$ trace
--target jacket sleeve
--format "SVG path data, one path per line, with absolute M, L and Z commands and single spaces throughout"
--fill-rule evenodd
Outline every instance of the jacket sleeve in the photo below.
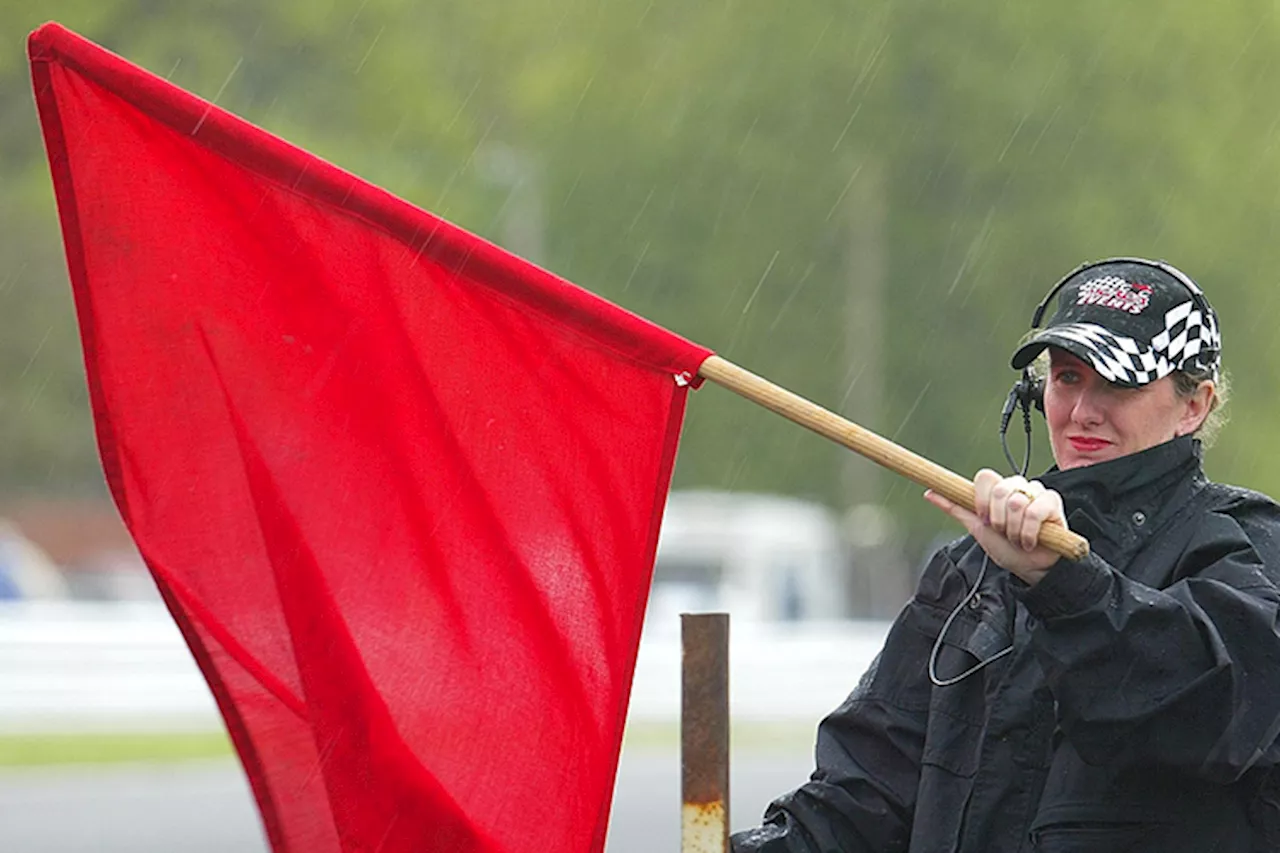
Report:
M 897 618 L 878 657 L 848 699 L 819 725 L 816 749 L 816 769 L 807 783 L 771 803 L 760 827 L 735 834 L 730 841 L 733 853 L 886 853 L 907 850 L 913 818 L 931 690 L 926 672 L 929 655 L 947 608 L 962 595 L 963 580 L 944 550 L 937 554 L 926 569 L 917 594 Z
M 1093 765 L 1156 765 L 1175 768 L 1220 784 L 1233 782 L 1253 767 L 1280 764 L 1275 742 L 1280 728 L 1280 629 L 1276 626 L 1280 595 L 1280 514 L 1270 501 L 1247 500 L 1205 516 L 1186 551 L 1176 557 L 1175 582 L 1161 590 L 1133 581 L 1097 556 L 1056 565 L 1038 585 L 1020 592 L 1025 606 L 1038 621 L 1031 640 L 1058 706 L 1059 725 L 1083 760 Z

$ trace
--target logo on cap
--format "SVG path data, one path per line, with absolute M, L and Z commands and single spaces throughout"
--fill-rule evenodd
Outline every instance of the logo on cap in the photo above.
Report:
M 1150 285 L 1129 282 L 1117 276 L 1104 276 L 1089 280 L 1080 286 L 1077 301 L 1077 305 L 1094 305 L 1123 311 L 1133 314 L 1139 314 L 1148 306 L 1152 289 Z

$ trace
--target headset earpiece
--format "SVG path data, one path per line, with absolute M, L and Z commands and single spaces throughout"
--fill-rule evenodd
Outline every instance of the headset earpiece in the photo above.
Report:
M 1044 380 L 1037 376 L 1029 367 L 1023 369 L 1021 378 L 1015 383 L 1013 391 L 1019 404 L 1026 411 L 1033 407 L 1042 414 L 1044 413 Z
M 1014 413 L 1018 407 L 1022 407 L 1023 412 L 1028 414 L 1033 407 L 1043 414 L 1043 382 L 1028 368 L 1023 368 L 1020 379 L 1011 387 L 1001 414 L 1000 433 L 1002 437 Z

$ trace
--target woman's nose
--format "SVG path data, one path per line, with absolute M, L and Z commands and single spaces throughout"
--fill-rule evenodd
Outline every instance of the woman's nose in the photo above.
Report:
M 1085 389 L 1078 395 L 1072 410 L 1072 420 L 1082 425 L 1095 425 L 1101 422 L 1104 416 L 1104 410 L 1100 396 L 1094 389 Z

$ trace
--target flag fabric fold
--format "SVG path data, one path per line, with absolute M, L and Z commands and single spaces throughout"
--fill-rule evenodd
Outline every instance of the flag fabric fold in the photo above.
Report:
M 601 851 L 654 553 L 688 389 L 708 351 L 618 308 L 207 103 L 53 23 L 29 38 L 33 84 L 56 193 L 104 473 L 117 505 L 218 701 L 276 853 L 439 851 Z

